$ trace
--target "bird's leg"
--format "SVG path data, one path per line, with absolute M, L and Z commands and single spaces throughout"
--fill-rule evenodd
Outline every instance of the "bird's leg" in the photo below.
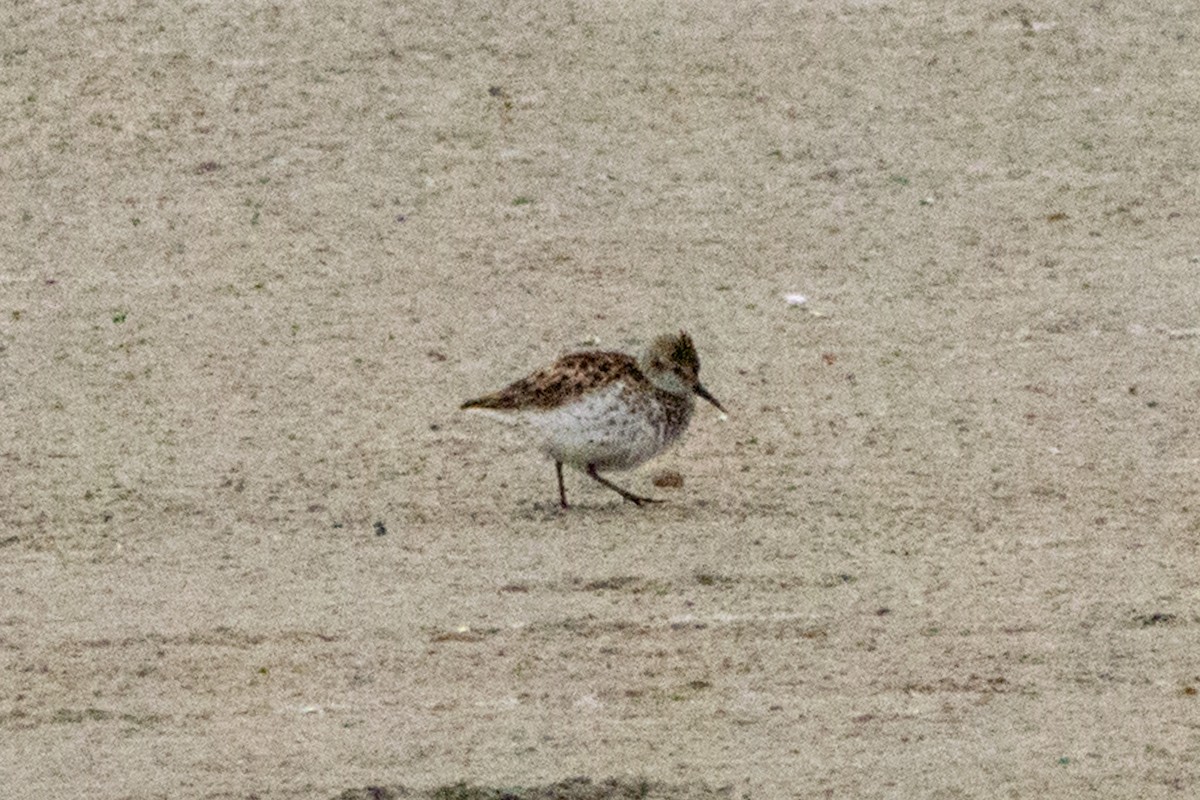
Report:
M 586 474 L 601 484 L 619 494 L 626 500 L 633 503 L 639 507 L 647 503 L 658 503 L 663 501 L 647 497 L 637 495 L 618 486 L 600 476 L 596 470 L 595 465 L 589 464 L 586 469 Z
M 561 508 L 565 509 L 569 508 L 566 498 L 563 476 L 563 463 L 557 460 L 555 463 L 558 482 L 558 486 L 560 495 L 560 502 Z

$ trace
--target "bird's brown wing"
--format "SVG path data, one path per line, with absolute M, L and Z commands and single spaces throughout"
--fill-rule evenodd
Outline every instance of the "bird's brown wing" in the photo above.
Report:
M 625 380 L 628 385 L 645 380 L 637 365 L 636 359 L 624 353 L 596 351 L 566 355 L 553 365 L 517 381 L 499 391 L 463 403 L 462 409 L 478 408 L 501 410 L 512 410 L 522 408 L 549 409 L 571 402 L 587 392 L 618 380 Z

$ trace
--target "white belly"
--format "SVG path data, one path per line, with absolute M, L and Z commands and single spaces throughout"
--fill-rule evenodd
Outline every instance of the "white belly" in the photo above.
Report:
M 622 384 L 618 382 L 563 407 L 526 413 L 526 420 L 539 438 L 541 449 L 553 459 L 581 469 L 592 463 L 599 470 L 620 470 L 633 468 L 659 452 L 667 444 L 661 424 L 656 424 L 662 415 L 647 416 L 644 409 L 634 409 L 622 400 Z

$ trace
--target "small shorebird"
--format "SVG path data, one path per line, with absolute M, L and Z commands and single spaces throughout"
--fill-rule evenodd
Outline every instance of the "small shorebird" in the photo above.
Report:
M 477 410 L 509 422 L 519 423 L 535 436 L 541 448 L 555 463 L 561 507 L 568 508 L 563 480 L 563 464 L 573 466 L 636 505 L 659 501 L 631 493 L 600 476 L 599 471 L 631 469 L 651 458 L 672 443 L 686 430 L 694 409 L 694 396 L 699 395 L 725 413 L 723 408 L 698 380 L 700 362 L 691 338 L 682 331 L 678 334 L 657 337 L 638 359 L 620 352 L 588 351 L 566 355 L 552 365 L 491 394 L 463 403 L 461 409 Z

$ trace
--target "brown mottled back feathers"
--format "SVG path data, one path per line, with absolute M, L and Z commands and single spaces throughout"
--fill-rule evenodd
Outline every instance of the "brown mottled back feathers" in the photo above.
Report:
M 549 409 L 568 403 L 597 388 L 621 379 L 630 388 L 640 383 L 649 384 L 633 356 L 618 352 L 592 351 L 567 355 L 554 364 L 514 383 L 498 391 L 463 403 L 462 409 L 478 408 L 501 410 L 513 410 L 521 408 Z

